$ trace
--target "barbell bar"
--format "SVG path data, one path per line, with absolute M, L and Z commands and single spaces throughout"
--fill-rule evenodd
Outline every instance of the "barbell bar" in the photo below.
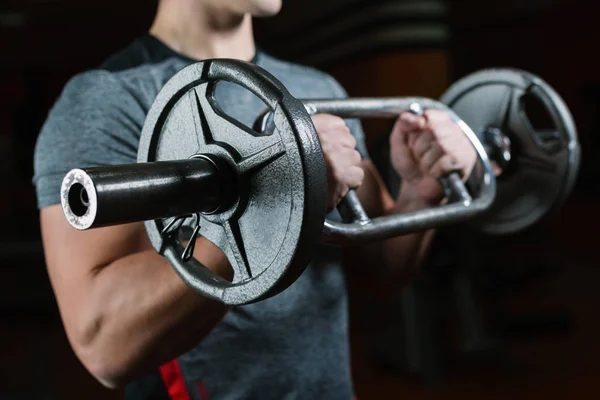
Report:
M 186 283 L 203 295 L 231 305 L 251 303 L 274 295 L 287 287 L 297 279 L 310 261 L 322 235 L 345 240 L 374 240 L 479 218 L 489 213 L 496 200 L 496 182 L 486 150 L 470 127 L 454 110 L 464 110 L 460 103 L 452 108 L 431 99 L 418 98 L 298 100 L 274 77 L 259 67 L 240 60 L 206 60 L 189 66 L 173 76 L 159 93 L 149 112 L 142 131 L 137 164 L 72 170 L 64 178 L 60 193 L 63 210 L 70 224 L 80 230 L 143 220 L 149 237 L 156 251 L 165 257 Z M 325 220 L 327 187 L 324 159 L 310 113 L 326 112 L 347 118 L 378 117 L 393 118 L 403 111 L 413 111 L 419 109 L 436 108 L 448 111 L 475 147 L 479 159 L 480 187 L 473 199 L 455 202 L 431 209 L 394 216 L 369 219 L 351 193 L 345 201 L 353 212 L 349 223 Z M 274 127 L 270 134 L 260 135 L 232 118 L 220 108 L 214 96 L 216 84 L 221 81 L 233 82 L 253 92 L 267 105 Z M 199 233 L 225 252 L 234 270 L 234 279 L 230 282 L 212 273 L 192 257 L 194 239 Z M 192 221 L 193 234 L 186 247 L 176 228 Z M 485 142 L 489 152 L 506 156 L 512 154 L 502 149 L 503 140 Z M 465 192 L 462 182 L 451 174 L 453 193 Z M 571 136 L 569 151 L 579 149 L 574 130 L 567 130 Z M 502 131 L 491 137 L 509 137 Z M 484 133 L 493 130 L 486 124 Z M 510 137 L 517 144 L 521 138 Z

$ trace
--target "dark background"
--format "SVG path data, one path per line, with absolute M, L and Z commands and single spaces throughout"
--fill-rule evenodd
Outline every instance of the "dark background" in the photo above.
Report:
M 352 281 L 352 343 L 355 386 L 360 399 L 401 398 L 532 398 L 596 398 L 600 395 L 597 309 L 600 305 L 600 295 L 595 286 L 598 281 L 596 227 L 600 216 L 596 209 L 598 171 L 594 155 L 598 145 L 595 135 L 599 124 L 600 84 L 597 45 L 600 39 L 598 3 L 590 0 L 516 0 L 494 1 L 454 0 L 373 1 L 347 0 L 287 0 L 278 18 L 256 21 L 258 44 L 275 55 L 325 69 L 341 81 L 351 96 L 408 96 L 439 97 L 451 82 L 478 69 L 499 66 L 517 67 L 540 75 L 561 94 L 574 115 L 583 149 L 582 168 L 574 191 L 564 206 L 524 233 L 501 238 L 474 237 L 468 232 L 450 230 L 436 243 L 442 255 L 463 245 L 456 238 L 468 238 L 468 246 L 448 272 L 441 274 L 434 259 L 404 296 L 390 303 L 372 303 L 364 299 L 358 284 Z M 150 26 L 156 2 L 139 1 L 3 0 L 0 4 L 0 268 L 0 399 L 119 399 L 121 393 L 108 391 L 95 382 L 77 361 L 67 343 L 45 270 L 32 182 L 32 149 L 41 125 L 68 78 L 83 70 L 93 68 Z M 441 313 L 439 303 L 447 303 L 438 294 L 448 292 L 463 265 L 467 265 L 478 313 L 467 313 L 471 320 L 482 319 L 476 331 L 463 329 L 456 309 Z M 388 126 L 377 122 L 367 124 L 368 142 L 374 154 Z M 379 329 L 390 333 L 385 339 L 373 339 Z M 408 340 L 408 331 L 417 332 L 418 342 Z M 391 321 L 391 326 L 380 327 L 381 320 Z

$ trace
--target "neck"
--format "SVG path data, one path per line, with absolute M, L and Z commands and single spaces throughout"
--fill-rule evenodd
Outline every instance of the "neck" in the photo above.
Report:
M 255 56 L 255 46 L 252 28 L 252 20 L 249 14 L 233 14 L 229 11 L 208 7 L 195 0 L 164 0 L 159 3 L 157 14 L 149 32 L 176 51 L 193 59 L 198 60 L 213 58 L 230 58 L 249 61 Z

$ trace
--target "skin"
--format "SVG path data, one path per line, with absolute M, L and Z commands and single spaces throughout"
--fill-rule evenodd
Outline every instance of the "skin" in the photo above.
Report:
M 40 221 L 48 271 L 68 338 L 77 356 L 92 375 L 105 386 L 115 388 L 192 348 L 223 318 L 229 308 L 200 296 L 183 283 L 166 261 L 152 249 L 142 223 L 137 223 L 78 232 L 68 224 L 58 204 L 41 210 Z M 436 178 L 450 171 L 458 170 L 466 177 L 475 162 L 475 153 L 458 128 L 444 113 L 427 111 L 422 118 L 403 113 L 397 121 L 390 138 L 392 164 L 403 179 L 402 190 L 394 202 L 372 163 L 361 159 L 355 149 L 356 143 L 342 119 L 329 115 L 315 115 L 313 119 L 327 162 L 329 182 L 329 209 L 333 208 L 350 188 L 355 188 L 369 216 L 408 212 L 439 205 L 444 198 Z M 276 14 L 281 6 L 280 0 L 162 0 L 150 32 L 177 51 L 196 59 L 225 57 L 250 60 L 255 53 L 251 16 L 265 17 Z M 399 237 L 382 242 L 368 244 L 354 251 L 357 257 L 363 257 L 365 266 L 383 265 L 383 268 L 366 268 L 363 272 L 375 281 L 392 280 L 398 288 L 414 275 L 434 233 L 429 231 Z M 232 277 L 231 266 L 221 250 L 202 237 L 196 243 L 194 256 L 210 270 L 228 279 Z

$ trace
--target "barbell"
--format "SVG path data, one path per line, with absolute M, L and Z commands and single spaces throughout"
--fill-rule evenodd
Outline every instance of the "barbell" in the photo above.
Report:
M 276 78 L 260 67 L 240 61 L 219 59 L 200 62 L 184 68 L 166 83 L 151 106 L 141 133 L 137 164 L 71 170 L 64 178 L 61 188 L 61 204 L 66 218 L 73 227 L 83 230 L 97 227 L 143 221 L 154 250 L 164 256 L 186 283 L 203 295 L 230 305 L 248 304 L 273 296 L 291 285 L 305 269 L 323 235 L 335 240 L 377 240 L 465 221 L 486 233 L 508 234 L 532 225 L 548 212 L 561 204 L 571 191 L 579 165 L 579 145 L 572 116 L 559 95 L 540 78 L 520 70 L 486 70 L 467 76 L 449 88 L 439 102 L 427 98 L 295 99 Z M 429 108 L 443 109 L 450 113 L 474 146 L 479 158 L 469 192 L 457 174 L 452 174 L 440 180 L 451 200 L 440 207 L 404 214 L 369 219 L 352 190 L 338 207 L 344 219 L 326 220 L 327 182 L 324 158 L 310 114 L 329 113 L 345 118 L 383 117 L 393 118 L 403 111 L 421 112 Z M 268 109 L 257 118 L 258 133 L 230 117 L 220 108 L 214 96 L 216 83 L 227 80 L 250 90 L 264 102 Z M 228 281 L 214 274 L 192 257 L 196 235 L 202 235 L 225 252 L 234 270 L 234 280 Z M 555 126 L 549 132 L 538 132 L 526 116 L 524 100 L 528 95 L 544 104 Z M 490 159 L 502 167 L 503 173 L 496 180 Z M 184 224 L 192 229 L 190 237 L 183 237 L 180 229 Z

